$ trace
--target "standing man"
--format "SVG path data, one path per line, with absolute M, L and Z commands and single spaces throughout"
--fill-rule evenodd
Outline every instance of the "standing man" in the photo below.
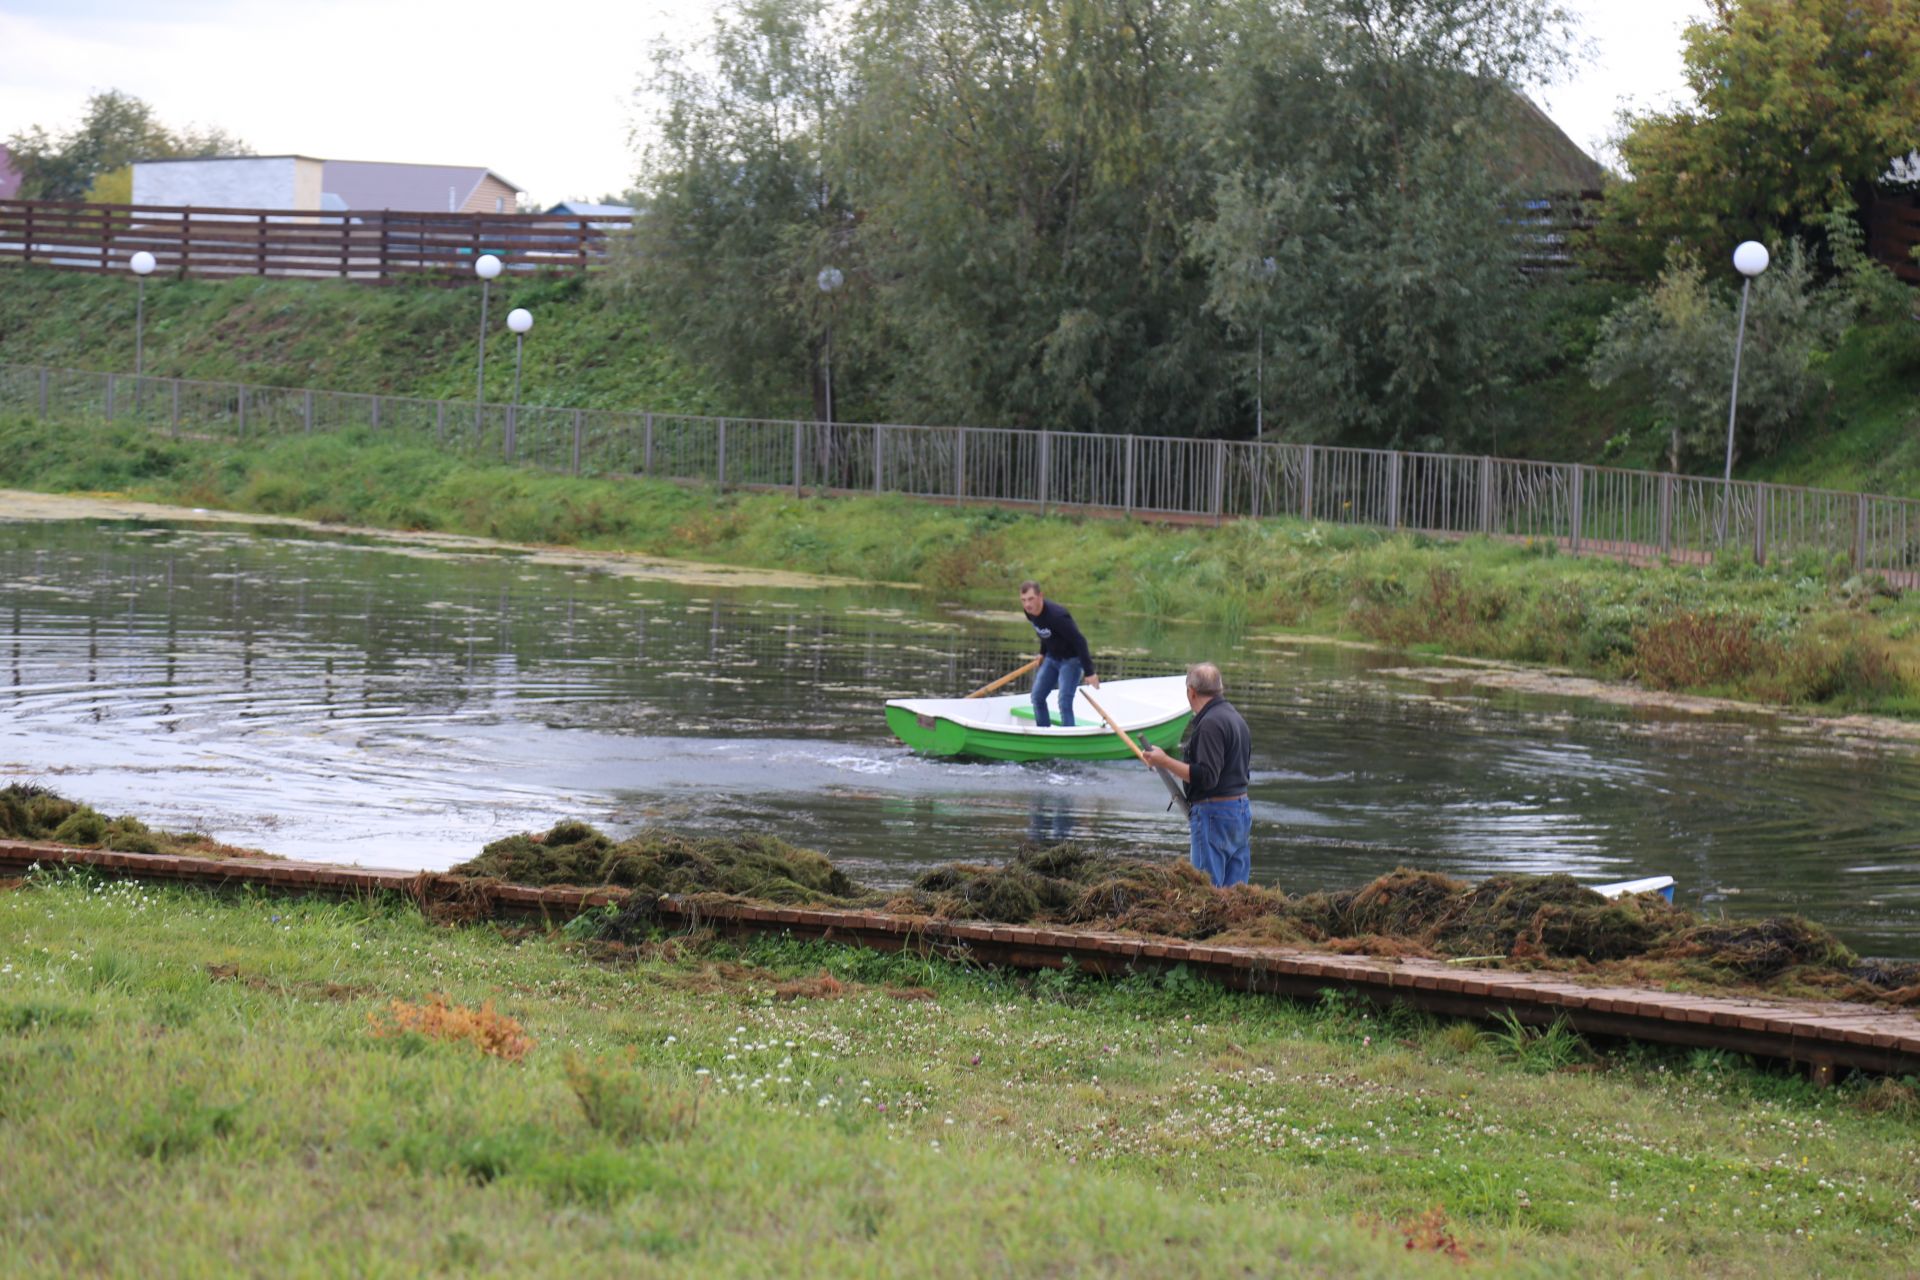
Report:
M 1044 729 L 1052 725 L 1046 698 L 1057 687 L 1062 726 L 1074 727 L 1074 695 L 1083 677 L 1092 688 L 1100 687 L 1087 641 L 1068 611 L 1059 604 L 1045 599 L 1037 582 L 1028 579 L 1020 585 L 1020 603 L 1040 642 L 1040 663 L 1031 695 L 1036 725 Z
M 1251 755 L 1250 732 L 1240 713 L 1225 700 L 1222 676 L 1214 663 L 1197 663 L 1188 669 L 1185 690 L 1193 715 L 1181 746 L 1184 763 L 1154 746 L 1143 753 L 1150 766 L 1162 769 L 1187 783 L 1192 865 L 1207 874 L 1217 888 L 1248 882 L 1250 875 L 1250 802 L 1248 796 Z

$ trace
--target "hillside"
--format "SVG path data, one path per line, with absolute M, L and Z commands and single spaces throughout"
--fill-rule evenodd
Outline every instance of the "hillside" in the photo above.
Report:
M 473 396 L 479 297 L 473 287 L 415 286 L 371 287 L 339 281 L 244 280 L 149 282 L 147 368 L 158 375 L 464 399 Z M 739 411 L 722 389 L 652 336 L 639 304 L 609 287 L 575 278 L 495 287 L 487 394 L 503 399 L 511 390 L 512 346 L 503 321 L 508 308 L 526 305 L 537 317 L 526 350 L 523 396 L 526 402 L 719 414 Z M 1532 327 L 1538 342 L 1524 381 L 1506 389 L 1498 417 L 1509 423 L 1489 443 L 1497 455 L 1657 469 L 1665 466 L 1665 437 L 1648 407 L 1623 385 L 1596 391 L 1586 379 L 1585 362 L 1606 312 L 1628 294 L 1624 286 L 1587 282 L 1539 296 Z M 1775 457 L 1750 460 L 1738 472 L 1750 479 L 1898 494 L 1920 494 L 1920 325 L 1856 329 L 1826 363 L 1831 388 L 1801 440 Z M 15 268 L 0 269 L 0 362 L 129 372 L 133 365 L 133 284 L 125 278 Z M 800 397 L 788 412 L 807 412 Z
M 147 285 L 146 363 L 156 375 L 466 399 L 474 395 L 480 298 L 478 286 L 410 285 L 379 287 L 344 282 L 249 278 L 222 282 L 154 280 Z M 536 318 L 527 344 L 522 396 L 527 402 L 694 412 L 727 412 L 704 378 L 652 340 L 645 320 L 612 291 L 575 279 L 495 283 L 490 304 L 489 397 L 511 394 L 514 348 L 504 320 L 511 307 L 526 306 Z M 16 268 L 0 269 L 0 361 L 86 370 L 133 370 L 135 287 L 131 278 Z

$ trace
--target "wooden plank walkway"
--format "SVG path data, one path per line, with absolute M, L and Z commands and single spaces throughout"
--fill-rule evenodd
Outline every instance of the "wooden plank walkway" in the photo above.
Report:
M 1299 998 L 1336 988 L 1381 1004 L 1396 1001 L 1437 1013 L 1485 1020 L 1508 1011 L 1524 1022 L 1543 1026 L 1564 1017 L 1580 1033 L 1729 1050 L 1804 1064 L 1818 1081 L 1830 1083 L 1841 1068 L 1893 1075 L 1920 1073 L 1920 1014 L 1856 1003 L 1680 993 L 1576 981 L 1565 975 L 1464 968 L 1439 961 L 1344 955 L 1298 949 L 1213 945 L 1114 933 L 906 917 L 874 912 L 769 906 L 665 896 L 653 907 L 664 927 L 707 927 L 726 934 L 777 933 L 888 950 L 930 951 L 975 962 L 1022 968 L 1057 968 L 1067 964 L 1105 974 L 1180 965 L 1232 988 Z M 220 888 L 248 887 L 340 897 L 400 892 L 427 906 L 455 907 L 480 915 L 531 916 L 558 921 L 630 896 L 626 889 L 531 888 L 430 873 L 306 862 L 153 856 L 0 840 L 0 875 L 21 875 L 32 864 L 86 866 L 101 874 Z

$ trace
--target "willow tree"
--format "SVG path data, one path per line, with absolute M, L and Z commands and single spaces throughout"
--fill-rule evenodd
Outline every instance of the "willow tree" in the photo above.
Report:
M 1563 17 L 1549 6 L 1501 0 L 1311 0 L 1292 24 L 1244 22 L 1220 69 L 1204 126 L 1197 130 L 1214 174 L 1213 211 L 1194 228 L 1194 250 L 1210 265 L 1210 306 L 1238 331 L 1260 341 L 1270 424 L 1289 437 L 1431 447 L 1481 443 L 1498 409 L 1501 380 L 1523 342 L 1524 243 L 1513 158 L 1516 85 L 1547 73 L 1565 42 Z M 1247 14 L 1268 8 L 1250 0 Z
M 1370 442 L 1466 439 L 1513 352 L 1520 278 L 1502 137 L 1511 137 L 1515 88 L 1550 65 L 1558 20 L 1543 0 L 870 0 L 833 16 L 808 0 L 756 0 L 725 21 L 703 77 L 677 68 L 657 82 L 671 102 L 647 176 L 637 272 L 673 335 L 759 403 L 812 368 L 822 316 L 813 273 L 831 261 L 849 277 L 833 326 L 853 361 L 852 412 L 908 420 L 1182 434 L 1247 434 L 1253 422 L 1257 338 L 1280 416 L 1292 434 Z
M 644 154 L 636 195 L 642 211 L 613 279 L 645 296 L 656 328 L 718 377 L 742 412 L 794 413 L 803 399 L 824 335 L 818 293 L 804 268 L 822 238 L 844 229 L 851 217 L 843 189 L 829 169 L 830 132 L 843 93 L 844 65 L 833 48 L 823 0 L 747 0 L 720 13 L 699 53 L 663 45 L 643 88 L 664 105 Z

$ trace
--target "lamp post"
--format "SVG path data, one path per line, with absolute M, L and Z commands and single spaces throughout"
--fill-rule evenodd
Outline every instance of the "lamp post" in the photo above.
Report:
M 142 250 L 131 255 L 129 265 L 138 282 L 136 313 L 136 392 L 139 386 L 138 380 L 143 374 L 144 283 L 147 276 L 153 272 L 156 266 L 156 260 L 150 252 Z
M 829 298 L 829 309 L 825 335 L 825 421 L 830 424 L 834 422 L 833 394 L 831 377 L 832 341 L 832 323 L 831 296 L 844 284 L 844 273 L 836 267 L 829 266 L 821 269 L 816 278 L 817 287 Z
M 1255 269 L 1255 274 L 1261 284 L 1260 307 L 1256 324 L 1256 440 L 1264 439 L 1264 317 L 1265 289 L 1277 272 L 1277 261 L 1273 256 L 1267 256 L 1260 260 Z
M 526 308 L 514 308 L 507 316 L 507 325 L 516 337 L 516 356 L 513 397 L 508 417 L 506 444 L 506 455 L 510 461 L 514 456 L 517 431 L 517 417 L 520 398 L 524 339 L 534 323 L 531 314 Z
M 1744 327 L 1752 281 L 1768 268 L 1770 261 L 1769 252 L 1763 244 L 1752 240 L 1741 243 L 1735 250 L 1733 260 L 1735 267 L 1744 276 L 1740 305 L 1733 370 L 1723 480 L 1730 482 L 1734 443 L 1739 378 L 1744 337 Z
M 484 254 L 476 259 L 474 266 L 475 273 L 483 282 L 483 293 L 479 329 L 478 369 L 476 387 L 476 438 L 481 434 L 483 426 L 484 384 L 484 373 L 487 327 L 487 319 L 491 280 L 500 274 L 502 267 L 500 259 L 492 254 Z

